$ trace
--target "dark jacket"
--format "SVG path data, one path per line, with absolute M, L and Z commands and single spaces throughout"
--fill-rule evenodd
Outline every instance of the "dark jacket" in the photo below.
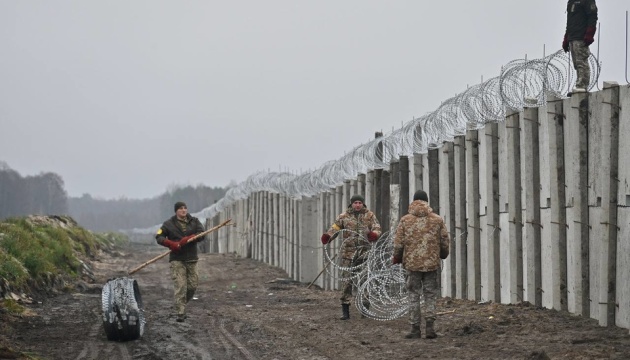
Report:
M 569 41 L 578 40 L 583 40 L 587 27 L 591 26 L 595 28 L 597 25 L 598 15 L 598 11 L 595 0 L 569 0 L 567 6 L 567 17 L 566 34 Z
M 193 235 L 203 232 L 205 230 L 199 219 L 188 214 L 187 215 L 185 220 L 186 226 L 186 231 L 183 231 L 181 227 L 178 224 L 178 220 L 176 216 L 173 216 L 162 224 L 155 237 L 158 244 L 163 245 L 163 241 L 166 239 L 177 241 L 186 236 Z M 189 244 L 186 245 L 176 252 L 171 252 L 169 256 L 169 261 L 194 261 L 198 260 L 197 246 L 196 242 L 204 240 L 206 236 L 203 236 L 195 241 L 195 243 Z

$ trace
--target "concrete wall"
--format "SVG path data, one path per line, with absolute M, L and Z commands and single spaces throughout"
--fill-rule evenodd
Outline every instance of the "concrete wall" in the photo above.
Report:
M 575 95 L 568 99 L 549 98 L 546 106 L 507 112 L 505 121 L 486 124 L 485 128 L 470 131 L 437 149 L 392 161 L 388 169 L 373 169 L 315 196 L 296 199 L 261 191 L 228 207 L 220 214 L 206 221 L 207 227 L 233 217 L 237 226 L 211 235 L 204 252 L 234 252 L 284 269 L 292 278 L 331 290 L 339 289 L 334 276 L 323 270 L 329 262 L 319 238 L 336 217 L 345 210 L 353 193 L 365 195 L 367 206 L 376 213 L 383 227 L 393 231 L 415 191 L 420 188 L 428 192 L 431 207 L 444 218 L 451 237 L 451 254 L 443 263 L 441 275 L 442 296 L 506 303 L 529 302 L 536 305 L 594 318 L 603 326 L 630 327 L 630 223 L 630 88 L 606 83 L 602 91 Z M 332 258 L 339 252 L 339 242 L 333 242 L 328 253 Z

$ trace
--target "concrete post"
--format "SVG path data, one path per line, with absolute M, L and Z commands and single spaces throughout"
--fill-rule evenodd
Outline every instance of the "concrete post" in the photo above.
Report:
M 238 242 L 237 229 L 234 225 L 229 227 L 227 245 L 228 243 L 228 252 L 232 253 L 236 253 L 238 246 Z M 236 222 L 238 221 L 238 214 L 237 203 L 233 202 L 230 207 L 230 213 L 229 218 Z
M 428 189 L 423 189 L 429 194 L 429 202 L 434 212 L 443 216 L 444 218 L 445 214 L 441 207 L 440 177 L 441 170 L 440 161 L 440 149 L 430 149 L 426 158 L 428 163 L 428 172 L 426 166 L 424 172 L 429 178 L 428 182 L 423 181 L 425 188 L 428 183 Z M 452 238 L 454 233 L 450 233 Z
M 283 194 L 279 194 L 279 201 L 278 228 L 279 250 L 279 267 L 286 271 L 287 271 L 286 262 L 287 264 L 287 259 L 286 255 L 287 251 L 287 239 L 285 226 L 286 222 L 286 196 Z
M 318 208 L 317 219 L 317 224 L 318 230 L 317 234 L 320 235 L 327 231 L 328 225 L 328 192 L 322 192 L 318 195 L 317 210 Z M 327 261 L 324 254 L 324 249 L 323 247 L 319 250 L 322 261 L 319 265 L 321 270 L 325 266 Z M 323 273 L 318 282 L 318 285 L 325 289 L 328 278 Z
M 409 158 L 406 156 L 400 156 L 400 172 L 399 181 L 400 185 L 399 206 L 399 218 L 407 214 L 408 210 L 408 206 L 410 202 L 410 189 L 409 187 L 410 179 Z
M 380 223 L 382 221 L 383 205 L 382 187 L 383 171 L 382 169 L 376 169 L 374 172 L 374 201 L 372 210 L 376 216 Z
M 423 190 L 429 194 L 428 187 L 426 189 L 423 181 L 424 177 L 423 158 L 426 157 L 421 154 L 415 153 L 413 155 L 413 180 L 411 183 L 412 188 L 409 195 L 413 195 L 417 190 Z M 409 203 L 413 198 L 410 196 Z
M 480 225 L 485 230 L 484 234 L 481 238 L 481 261 L 483 265 L 481 273 L 482 300 L 486 301 L 501 302 L 500 273 L 500 227 L 499 174 L 499 134 L 498 130 L 499 126 L 497 123 L 487 123 L 484 132 L 484 136 L 480 139 L 484 147 L 480 149 L 485 153 L 482 159 L 485 171 L 480 173 L 480 182 L 483 186 L 485 206 L 485 217 Z
M 395 184 L 400 184 L 400 173 L 399 168 L 400 170 L 400 164 L 398 159 L 397 159 L 390 162 L 389 172 L 390 174 L 390 185 Z
M 366 175 L 366 186 L 365 190 L 366 190 L 365 194 L 366 202 L 367 207 L 373 211 L 375 211 L 375 170 L 369 170 Z
M 616 277 L 618 310 L 616 314 L 616 324 L 621 327 L 630 328 L 630 281 L 630 241 L 630 225 L 630 182 L 630 166 L 626 166 L 630 163 L 630 87 L 624 86 L 619 89 L 620 93 L 619 122 L 619 154 L 618 165 L 619 177 L 617 199 L 617 212 L 619 230 L 617 240 L 618 245 L 616 262 L 617 266 Z
M 293 199 L 291 202 L 291 210 L 292 208 L 291 216 L 293 219 L 293 225 L 291 229 L 291 233 L 293 234 L 292 249 L 293 254 L 291 264 L 291 273 L 294 279 L 300 279 L 300 269 L 299 265 L 300 259 L 300 229 L 302 225 L 301 218 L 302 199 Z
M 270 264 L 272 260 L 272 252 L 271 247 L 272 243 L 270 233 L 271 235 L 271 195 L 268 191 L 264 191 L 263 216 L 264 225 L 263 230 L 263 262 Z
M 254 222 L 253 231 L 253 242 L 252 246 L 253 252 L 253 259 L 258 260 L 260 259 L 260 250 L 259 246 L 260 242 L 259 236 L 260 232 L 260 216 L 261 212 L 260 203 L 260 192 L 256 192 L 252 194 L 254 200 L 252 205 L 253 213 L 253 224 Z
M 383 208 L 382 211 L 382 219 L 378 219 L 382 227 L 383 232 L 387 232 L 391 230 L 390 227 L 390 188 L 391 180 L 389 171 L 383 170 L 382 175 L 381 187 L 382 203 Z
M 366 174 L 359 174 L 357 180 L 357 193 L 365 197 L 367 203 L 366 188 Z
M 279 268 L 280 264 L 280 246 L 279 225 L 279 221 L 280 217 L 279 213 L 280 209 L 280 198 L 279 194 L 275 193 L 272 196 L 272 202 L 273 206 L 272 213 L 272 232 L 274 252 L 273 257 L 273 265 Z
M 525 205 L 523 231 L 522 237 L 524 258 L 523 263 L 524 281 L 523 300 L 542 307 L 541 258 L 541 234 L 542 226 L 540 214 L 540 191 L 541 187 L 540 176 L 539 133 L 538 108 L 525 108 L 522 115 L 521 128 L 521 142 L 522 176 L 521 185 L 524 191 Z
M 210 234 L 212 235 L 211 240 L 211 251 L 214 253 L 219 253 L 219 232 L 217 231 Z M 220 224 L 220 214 L 216 214 L 212 219 L 212 227 L 217 226 Z
M 506 269 L 506 277 L 503 283 L 504 293 L 501 300 L 506 303 L 516 303 L 523 300 L 523 275 L 522 232 L 523 223 L 522 208 L 521 169 L 520 142 L 520 113 L 513 111 L 509 111 L 506 120 L 506 138 L 507 166 L 511 170 L 507 172 L 508 212 L 508 239 L 506 253 L 508 263 Z
M 443 262 L 443 266 L 441 279 L 442 283 L 442 296 L 456 297 L 456 287 L 457 283 L 456 274 L 457 249 L 455 243 L 455 208 L 450 204 L 454 204 L 454 148 L 453 143 L 446 143 L 438 150 L 439 160 L 435 163 L 439 164 L 439 178 L 442 179 L 442 186 L 437 188 L 439 191 L 439 196 L 440 206 L 438 207 L 449 231 L 450 239 L 450 256 Z M 429 201 L 434 201 L 432 196 Z
M 469 130 L 466 134 L 466 191 L 467 227 L 467 269 L 468 299 L 473 300 L 481 300 L 481 274 L 480 243 L 481 232 L 480 217 L 479 157 L 479 151 L 478 130 Z
M 589 231 L 590 253 L 598 255 L 590 257 L 590 315 L 599 321 L 600 326 L 615 326 L 616 294 L 617 227 L 617 205 L 619 142 L 619 88 L 618 83 L 604 82 L 604 89 L 589 96 L 589 106 L 593 120 L 588 122 L 588 133 L 589 137 L 588 150 L 588 183 Z
M 390 181 L 389 194 L 390 198 L 389 205 L 389 219 L 390 219 L 388 228 L 392 231 L 396 230 L 392 226 L 398 222 L 398 218 L 392 218 L 392 216 L 397 216 L 402 213 L 399 210 L 401 205 L 400 196 L 400 186 L 395 187 L 398 191 L 397 195 L 394 198 L 399 200 L 396 203 L 392 197 L 392 185 L 400 185 L 400 164 L 399 160 L 397 160 L 390 162 L 390 171 L 389 169 L 390 177 Z M 392 207 L 397 208 L 393 211 Z
M 351 198 L 353 194 L 351 192 L 351 184 L 350 180 L 345 180 L 343 186 L 343 203 L 346 208 L 350 203 L 350 198 Z
M 587 317 L 590 317 L 589 284 L 589 223 L 588 192 L 586 191 L 588 184 L 588 128 L 589 118 L 588 93 L 583 94 L 575 94 L 569 99 L 565 100 L 564 106 L 566 118 L 564 129 L 567 192 L 566 197 L 567 202 L 566 207 L 567 222 L 569 226 L 567 235 L 568 269 L 567 283 L 568 287 L 568 308 L 570 312 Z
M 543 288 L 542 301 L 544 307 L 567 311 L 567 228 L 565 178 L 564 129 L 565 119 L 562 100 L 554 97 L 548 100 L 547 118 L 549 137 L 549 162 L 550 214 L 548 222 L 543 224 L 543 230 L 550 229 L 543 232 L 541 248 L 544 249 L 541 261 L 542 271 L 541 279 Z
M 456 296 L 458 298 L 464 299 L 468 298 L 468 292 L 467 255 L 468 251 L 467 246 L 467 239 L 468 231 L 466 215 L 466 161 L 465 136 L 456 136 L 454 142 L 454 161 L 453 165 L 454 177 L 454 189 L 455 231 L 455 237 L 456 265 L 455 263 L 457 285 Z
M 255 223 L 254 247 L 255 259 L 262 262 L 262 243 L 263 217 L 262 208 L 263 210 L 262 201 L 262 193 L 263 192 L 259 191 L 254 194 L 256 200 L 255 203 L 256 222 Z
M 326 230 L 328 229 L 336 218 L 337 215 L 339 214 L 336 206 L 335 195 L 335 189 L 332 189 L 329 198 L 330 196 L 329 202 L 330 208 Z M 336 267 L 335 269 L 331 265 L 330 269 L 332 273 L 328 279 L 328 284 L 326 288 L 328 290 L 337 289 L 337 282 L 334 280 L 337 275 Z M 329 247 L 329 254 L 331 258 L 337 256 L 338 252 L 336 247 L 339 245 L 334 244 Z
M 399 218 L 400 218 L 399 209 L 400 197 L 399 199 L 400 191 L 400 184 L 390 184 L 390 203 L 389 210 L 390 208 L 389 216 L 390 222 L 388 227 L 391 231 L 390 237 L 391 235 L 392 237 L 394 233 L 398 224 Z
M 317 232 L 318 228 L 317 223 L 317 200 L 313 197 L 302 197 L 302 203 L 301 222 L 299 238 L 300 238 L 300 255 L 299 259 L 300 275 L 299 282 L 310 282 L 316 277 L 319 272 L 319 265 L 322 263 L 321 254 L 313 250 L 318 247 L 318 243 L 321 244 L 318 240 Z

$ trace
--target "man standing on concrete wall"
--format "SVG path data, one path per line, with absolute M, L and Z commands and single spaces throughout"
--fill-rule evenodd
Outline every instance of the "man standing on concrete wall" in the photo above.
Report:
M 329 243 L 334 235 L 340 231 L 342 231 L 343 244 L 341 246 L 341 256 L 342 278 L 345 279 L 342 285 L 341 295 L 342 315 L 341 320 L 347 320 L 350 318 L 349 311 L 350 302 L 352 297 L 352 289 L 353 283 L 351 279 L 355 274 L 356 267 L 360 266 L 363 262 L 367 260 L 369 251 L 373 242 L 377 241 L 381 233 L 381 227 L 374 213 L 366 208 L 364 197 L 360 195 L 352 195 L 350 202 L 351 202 L 346 211 L 338 216 L 327 232 L 322 235 L 321 240 L 324 245 Z M 369 308 L 369 303 L 365 301 L 362 306 Z M 364 301 L 369 299 L 363 298 Z
M 178 322 L 182 322 L 186 319 L 185 308 L 186 304 L 192 299 L 198 285 L 197 261 L 198 261 L 197 247 L 196 242 L 204 239 L 204 237 L 197 238 L 194 242 L 189 243 L 195 236 L 205 230 L 199 219 L 188 214 L 186 204 L 182 202 L 177 202 L 174 206 L 175 215 L 163 223 L 160 229 L 157 231 L 156 238 L 157 243 L 163 246 L 168 247 L 171 251 L 169 258 L 171 276 L 174 283 L 174 294 L 175 308 Z
M 590 82 L 590 67 L 588 61 L 590 54 L 589 47 L 594 41 L 598 17 L 598 11 L 595 0 L 569 0 L 567 6 L 567 19 L 566 30 L 562 46 L 565 52 L 571 51 L 571 56 L 573 60 L 573 65 L 577 72 L 577 79 L 573 93 L 584 92 L 588 90 Z
M 409 321 L 412 326 L 411 332 L 404 337 L 409 338 L 421 338 L 420 326 L 421 314 L 424 314 L 426 326 L 426 339 L 437 338 L 434 328 L 435 314 L 435 304 L 440 292 L 438 281 L 438 271 L 440 267 L 441 259 L 448 258 L 450 241 L 446 226 L 442 218 L 433 212 L 429 206 L 427 193 L 419 189 L 414 195 L 413 201 L 409 206 L 408 214 L 402 217 L 397 227 L 394 240 L 393 264 L 402 263 L 403 268 L 407 270 L 407 285 L 410 307 L 410 316 Z

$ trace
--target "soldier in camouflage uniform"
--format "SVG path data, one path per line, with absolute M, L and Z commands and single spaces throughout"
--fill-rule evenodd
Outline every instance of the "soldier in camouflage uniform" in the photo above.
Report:
M 174 292 L 175 308 L 178 322 L 183 322 L 186 317 L 185 311 L 185 307 L 188 301 L 192 299 L 198 285 L 197 260 L 198 261 L 197 247 L 196 242 L 204 240 L 204 236 L 198 238 L 193 242 L 188 243 L 194 237 L 205 230 L 199 219 L 188 214 L 186 204 L 182 202 L 177 202 L 174 206 L 175 215 L 165 222 L 157 232 L 156 237 L 157 243 L 169 248 L 171 252 L 169 256 L 170 270 L 171 275 L 174 285 Z
M 565 52 L 571 51 L 571 56 L 573 60 L 573 65 L 577 72 L 577 79 L 573 93 L 584 92 L 588 90 L 590 83 L 590 67 L 588 61 L 590 54 L 589 45 L 593 43 L 598 17 L 598 11 L 595 0 L 569 0 L 567 6 L 567 21 L 566 30 L 562 46 Z
M 394 240 L 393 264 L 402 263 L 403 268 L 407 270 L 407 286 L 410 302 L 410 316 L 409 321 L 412 326 L 411 332 L 405 338 L 421 338 L 420 326 L 422 312 L 424 314 L 426 326 L 426 338 L 431 339 L 437 337 L 434 328 L 436 299 L 439 295 L 438 272 L 441 263 L 440 259 L 445 259 L 449 253 L 449 235 L 445 224 L 442 218 L 433 212 L 429 206 L 427 193 L 419 189 L 414 195 L 414 200 L 409 207 L 408 214 L 402 217 L 397 227 Z
M 371 249 L 371 243 L 376 242 L 381 234 L 381 227 L 375 215 L 372 211 L 368 210 L 364 203 L 364 197 L 360 195 L 352 195 L 350 202 L 351 202 L 346 211 L 338 216 L 327 232 L 322 235 L 321 240 L 324 245 L 330 242 L 333 236 L 342 229 L 347 231 L 342 231 L 343 243 L 340 251 L 341 259 L 341 266 L 345 268 L 352 268 L 360 265 L 367 259 L 369 250 Z M 345 280 L 342 284 L 341 296 L 342 314 L 341 320 L 345 320 L 349 319 L 349 307 L 352 296 L 352 288 L 353 284 L 351 280 Z M 344 270 L 341 275 L 343 278 L 348 279 L 354 275 L 354 271 Z M 364 307 L 369 307 L 369 303 L 363 303 Z

